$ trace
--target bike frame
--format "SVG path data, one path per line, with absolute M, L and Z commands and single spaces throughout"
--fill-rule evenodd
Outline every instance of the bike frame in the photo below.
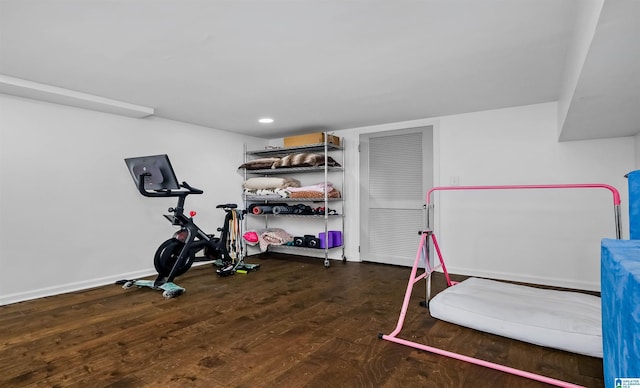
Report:
M 180 226 L 180 230 L 174 234 L 174 238 L 184 243 L 183 247 L 169 274 L 159 273 L 153 285 L 157 287 L 168 282 L 173 282 L 179 269 L 191 256 L 192 252 L 194 253 L 206 248 L 210 248 L 220 253 L 220 258 L 223 262 L 230 260 L 230 256 L 226 247 L 226 243 L 229 233 L 227 226 L 231 218 L 231 209 L 236 208 L 230 204 L 216 206 L 224 209 L 226 213 L 223 227 L 218 229 L 221 233 L 220 239 L 216 239 L 214 235 L 210 235 L 206 233 L 195 224 L 192 217 L 187 217 L 184 213 L 184 204 L 187 196 L 191 194 L 203 194 L 202 190 L 192 187 L 186 182 L 181 182 L 180 187 L 185 190 L 164 190 L 151 192 L 146 190 L 144 184 L 145 176 L 150 175 L 147 173 L 139 175 L 138 186 L 138 190 L 143 196 L 150 197 L 177 197 L 178 200 L 176 208 L 168 208 L 174 215 L 163 215 L 173 225 Z M 212 261 L 209 257 L 202 260 L 194 260 L 197 261 Z M 183 232 L 186 232 L 186 236 L 182 237 Z

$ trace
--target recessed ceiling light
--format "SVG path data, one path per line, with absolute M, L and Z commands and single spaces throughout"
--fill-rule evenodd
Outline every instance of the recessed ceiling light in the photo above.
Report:
M 264 124 L 273 123 L 274 120 L 271 118 L 262 118 L 258 120 L 260 123 Z

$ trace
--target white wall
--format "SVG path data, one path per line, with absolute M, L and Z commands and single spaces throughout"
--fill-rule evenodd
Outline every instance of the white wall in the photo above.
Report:
M 436 208 L 437 212 L 436 229 L 450 272 L 455 273 L 502 278 L 586 289 L 599 289 L 599 245 L 602 237 L 615 237 L 612 196 L 608 190 L 580 190 L 520 192 L 448 192 L 437 196 Z M 435 129 L 434 150 L 437 160 L 435 173 L 436 185 L 447 186 L 452 176 L 459 177 L 461 185 L 495 185 L 585 183 L 604 183 L 618 188 L 623 199 L 622 224 L 628 239 L 628 218 L 626 181 L 623 176 L 634 166 L 634 144 L 633 137 L 558 143 L 557 138 L 557 103 L 535 105 L 355 129 L 338 133 L 346 138 L 348 146 L 348 182 L 355 182 L 358 178 L 357 142 L 360 133 L 416 127 L 433 124 Z M 349 212 L 347 219 L 348 247 L 352 256 L 357 255 L 355 239 L 359 228 L 357 212 L 358 187 L 352 184 L 345 195 Z
M 176 201 L 168 198 L 144 198 L 137 191 L 122 159 L 126 157 L 168 153 L 178 178 L 204 190 L 204 195 L 188 197 L 185 210 L 197 210 L 196 220 L 203 229 L 212 233 L 223 221 L 223 212 L 214 208 L 217 204 L 231 202 L 240 203 L 242 178 L 236 169 L 243 161 L 243 144 L 248 141 L 254 148 L 263 145 L 264 141 L 212 129 L 156 118 L 135 119 L 9 96 L 0 94 L 0 183 L 0 260 L 3 269 L 0 273 L 0 304 L 111 283 L 118 279 L 153 274 L 153 254 L 160 243 L 171 236 L 175 229 L 162 216 Z
M 577 20 L 576 26 L 568 52 L 566 56 L 565 63 L 564 73 L 562 77 L 563 82 L 558 105 L 558 125 L 557 135 L 560 136 L 572 102 L 573 98 L 589 49 L 591 45 L 604 2 L 604 0 L 586 0 L 578 3 L 578 10 L 575 16 Z
M 214 208 L 217 203 L 240 202 L 242 177 L 235 168 L 243 162 L 243 143 L 248 142 L 250 150 L 264 146 L 263 140 L 157 118 L 135 119 L 0 95 L 0 263 L 0 304 L 111 283 L 116 279 L 153 274 L 152 257 L 157 245 L 175 230 L 161 215 L 175 203 L 169 199 L 145 198 L 138 194 L 123 162 L 124 157 L 168 153 L 179 178 L 205 190 L 205 195 L 189 198 L 186 210 L 198 210 L 197 222 L 206 230 L 214 231 L 222 221 L 222 212 Z M 346 140 L 345 241 L 347 260 L 358 260 L 359 231 L 359 172 L 357 147 L 359 134 L 434 125 L 435 184 L 448 185 L 450 176 L 458 176 L 462 185 L 562 183 L 600 182 L 617 186 L 623 198 L 622 225 L 628 239 L 626 173 L 639 167 L 640 141 L 637 137 L 557 143 L 557 103 L 544 104 L 337 131 Z M 599 240 L 614 233 L 609 193 L 603 190 L 563 197 L 537 195 L 514 198 L 453 194 L 440 195 L 436 230 L 451 272 L 483 275 L 597 290 L 599 286 Z M 496 213 L 506 205 L 511 218 Z M 510 226 L 525 224 L 525 232 Z

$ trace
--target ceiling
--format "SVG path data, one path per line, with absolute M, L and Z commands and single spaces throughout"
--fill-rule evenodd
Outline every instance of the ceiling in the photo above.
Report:
M 328 131 L 559 100 L 566 77 L 567 55 L 574 43 L 579 21 L 577 15 L 586 0 L 473 0 L 373 1 L 325 0 L 199 1 L 189 0 L 0 0 L 0 74 L 154 109 L 155 116 L 265 138 L 272 138 L 318 130 Z M 599 24 L 593 42 L 596 51 L 589 51 L 564 126 L 574 126 L 567 139 L 627 136 L 640 132 L 639 108 L 616 113 L 618 125 L 586 134 L 582 129 L 591 116 L 606 119 L 607 112 L 587 97 L 601 97 L 603 85 L 609 85 L 607 106 L 613 106 L 620 90 L 628 106 L 638 101 L 639 92 L 624 81 L 611 86 L 612 68 L 622 61 L 633 85 L 638 85 L 638 56 L 631 53 L 640 40 L 630 22 L 638 20 L 638 1 L 605 0 L 604 10 L 614 8 L 616 3 L 627 3 L 627 12 L 609 12 L 606 26 L 620 19 L 626 27 L 613 34 Z M 275 123 L 265 125 L 257 123 L 260 117 L 274 117 Z M 612 50 L 617 54 L 615 63 L 607 63 Z

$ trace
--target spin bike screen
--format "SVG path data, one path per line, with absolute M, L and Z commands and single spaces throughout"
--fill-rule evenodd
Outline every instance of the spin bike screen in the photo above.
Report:
M 180 188 L 179 184 L 167 154 L 127 158 L 126 157 L 125 162 L 137 188 L 139 184 L 140 175 L 147 173 L 151 176 L 144 176 L 144 188 L 148 190 L 153 190 L 157 191 L 164 190 L 176 190 Z

